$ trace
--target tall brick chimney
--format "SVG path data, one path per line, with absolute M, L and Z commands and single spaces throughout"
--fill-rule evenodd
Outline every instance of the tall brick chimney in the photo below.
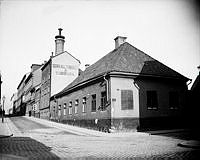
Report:
M 61 35 L 61 31 L 64 29 L 60 28 L 58 29 L 59 31 L 59 35 L 55 36 L 55 55 L 59 54 L 60 53 L 64 52 L 64 45 L 65 39 L 64 41 L 65 37 Z
M 115 41 L 115 50 L 117 48 L 122 44 L 126 42 L 127 37 L 118 36 L 114 39 Z

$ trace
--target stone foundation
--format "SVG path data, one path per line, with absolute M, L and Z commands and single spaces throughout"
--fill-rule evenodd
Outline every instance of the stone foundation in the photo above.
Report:
M 96 125 L 95 120 L 96 119 L 87 119 L 89 120 L 84 119 L 80 120 L 75 119 L 73 120 L 64 120 L 60 121 L 61 124 L 62 123 L 72 125 L 73 125 L 86 128 L 98 130 L 102 130 L 104 128 L 109 128 L 110 130 L 111 126 L 111 120 L 109 119 L 102 119 L 98 120 L 98 122 Z M 60 120 L 52 120 L 58 122 L 59 122 L 59 121 Z
M 133 131 L 137 130 L 138 127 L 140 123 L 139 124 L 139 119 L 137 118 L 115 118 L 117 119 L 112 119 L 112 123 L 111 121 L 112 128 L 111 126 L 112 129 L 121 131 L 124 130 L 122 131 L 135 130 Z

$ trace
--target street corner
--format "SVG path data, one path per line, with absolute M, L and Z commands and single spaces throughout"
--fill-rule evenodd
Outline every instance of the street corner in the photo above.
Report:
M 187 140 L 189 141 L 185 141 L 181 143 L 176 144 L 178 145 L 178 146 L 187 148 L 200 149 L 200 141 L 198 140 Z

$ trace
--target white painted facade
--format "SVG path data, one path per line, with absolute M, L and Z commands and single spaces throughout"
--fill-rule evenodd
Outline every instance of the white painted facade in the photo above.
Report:
M 139 118 L 139 92 L 138 88 L 134 85 L 134 80 L 130 78 L 122 78 L 116 77 L 112 77 L 110 78 L 111 84 L 110 82 L 111 98 L 111 118 Z M 121 90 L 132 90 L 133 92 L 133 109 L 126 110 L 122 110 L 121 107 Z
M 79 68 L 80 64 L 80 62 L 67 52 L 62 52 L 64 53 L 59 54 L 52 58 L 51 73 L 51 96 L 52 96 L 64 89 L 63 87 L 69 85 L 74 79 L 78 77 Z

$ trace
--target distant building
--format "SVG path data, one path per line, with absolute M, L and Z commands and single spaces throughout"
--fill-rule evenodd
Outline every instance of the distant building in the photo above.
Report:
M 17 93 L 15 93 L 11 96 L 10 101 L 10 108 L 12 108 L 12 114 L 15 114 L 16 112 L 16 103 L 15 105 L 17 98 Z M 10 111 L 10 110 L 9 109 L 9 111 Z
M 17 88 L 17 99 L 15 103 L 16 107 L 16 115 L 25 115 L 26 111 L 26 106 L 24 93 L 25 83 L 26 78 L 28 77 L 30 73 L 26 73 L 23 77 L 19 84 Z
M 31 69 L 31 71 L 29 75 L 25 81 L 25 90 L 24 88 L 25 95 L 26 111 L 26 115 L 33 116 L 35 116 L 35 112 L 37 112 L 39 109 L 39 101 L 35 102 L 35 97 L 36 91 L 41 84 L 41 76 L 42 74 L 41 69 L 42 65 L 40 64 L 32 64 Z M 37 111 L 36 110 L 37 108 Z
M 32 101 L 31 103 L 32 100 L 31 99 L 32 91 L 31 93 L 32 87 L 32 83 L 33 79 L 32 72 L 30 72 L 25 81 L 24 90 L 24 102 L 26 106 L 26 115 L 30 114 L 29 113 L 31 114 L 32 107 L 31 105 Z
M 117 130 L 130 129 L 134 130 L 145 127 L 167 126 L 171 126 L 180 124 L 185 103 L 185 97 L 187 90 L 187 85 L 186 83 L 189 79 L 168 67 L 125 41 L 127 37 L 121 37 L 119 36 L 115 38 L 115 49 L 96 62 L 85 69 L 75 80 L 54 96 L 48 95 L 48 98 L 51 97 L 51 114 L 54 118 L 54 119 L 64 123 L 74 124 L 82 126 L 94 127 L 96 125 L 94 121 L 98 119 L 98 124 L 102 126 L 112 128 Z M 49 66 L 47 72 L 54 68 Z M 51 60 L 46 64 L 50 64 Z M 48 107 L 49 100 L 48 105 L 42 105 Z
M 35 90 L 35 94 L 33 107 L 34 115 L 35 117 L 40 118 L 40 99 L 41 93 L 40 86 L 42 85 L 40 85 L 36 87 Z
M 41 93 L 40 106 L 40 117 L 44 119 L 48 119 L 53 116 L 50 113 L 50 98 L 54 96 L 57 93 L 61 91 L 64 87 L 65 86 L 71 83 L 74 79 L 78 77 L 80 62 L 79 60 L 74 57 L 69 53 L 66 51 L 64 51 L 64 47 L 65 37 L 61 35 L 61 33 L 62 29 L 59 29 L 59 33 L 60 34 L 55 37 L 55 55 L 52 55 L 49 60 L 45 63 L 41 69 L 42 71 Z

